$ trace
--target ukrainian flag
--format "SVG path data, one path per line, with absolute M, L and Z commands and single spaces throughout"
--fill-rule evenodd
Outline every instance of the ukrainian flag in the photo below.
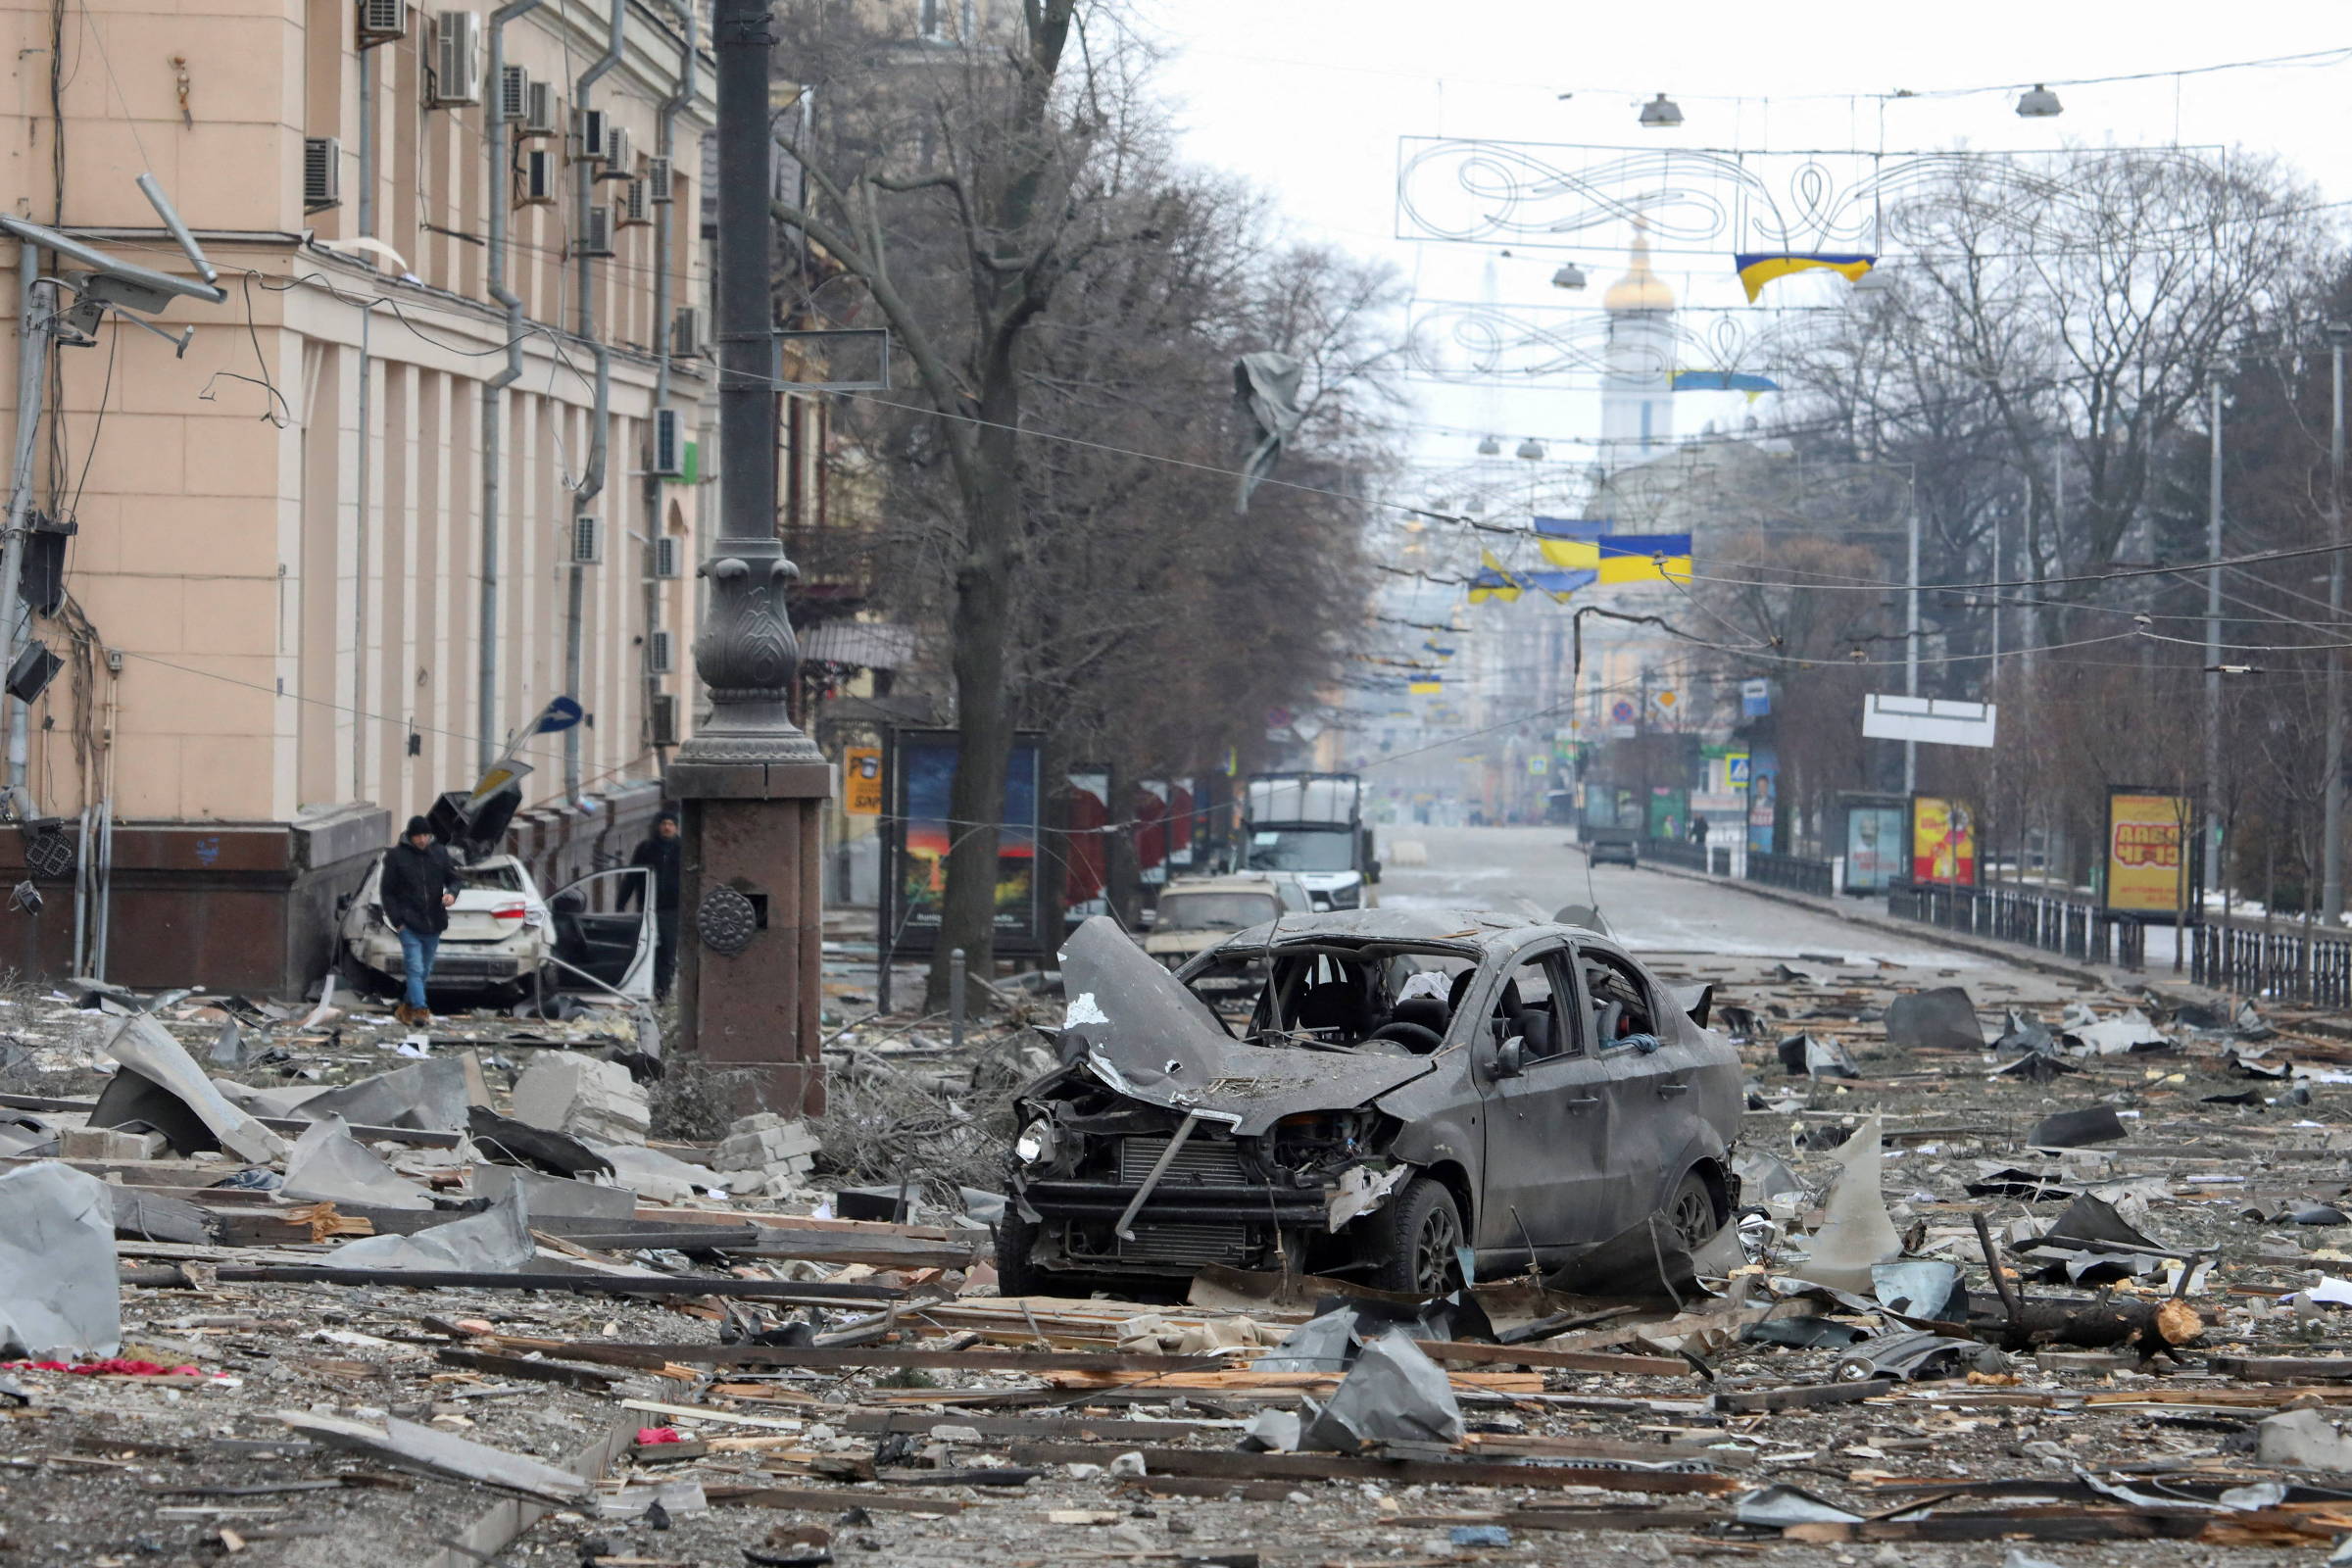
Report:
M 1736 269 L 1750 303 L 1755 303 L 1766 283 L 1796 272 L 1818 269 L 1836 271 L 1854 282 L 1870 270 L 1877 259 L 1874 255 L 1803 253 L 1740 253 L 1734 256 Z
M 1709 369 L 1691 369 L 1674 371 L 1670 381 L 1672 391 L 1739 391 L 1746 394 L 1751 403 L 1758 394 L 1781 391 L 1780 384 L 1769 377 L 1748 372 Z
M 1533 520 L 1545 561 L 1557 566 L 1593 573 L 1602 586 L 1689 578 L 1691 567 L 1691 536 L 1688 534 L 1614 534 L 1609 522 L 1538 517 Z
M 1406 687 L 1409 695 L 1434 695 L 1443 693 L 1443 684 L 1439 677 L 1410 681 Z
M 1597 573 L 1592 570 L 1565 570 L 1554 569 L 1533 571 L 1522 575 L 1527 584 L 1551 596 L 1556 602 L 1567 603 L 1576 590 L 1589 586 L 1596 580 Z
M 1522 592 L 1521 584 L 1491 552 L 1481 548 L 1481 570 L 1469 580 L 1468 600 L 1475 605 L 1492 599 L 1506 603 L 1516 602 Z

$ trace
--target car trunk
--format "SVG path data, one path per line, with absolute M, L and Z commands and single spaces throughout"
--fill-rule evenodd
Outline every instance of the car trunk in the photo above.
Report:
M 441 938 L 445 942 L 496 944 L 524 930 L 528 906 L 522 895 L 514 891 L 469 890 L 459 893 L 456 904 L 448 910 L 448 926 Z

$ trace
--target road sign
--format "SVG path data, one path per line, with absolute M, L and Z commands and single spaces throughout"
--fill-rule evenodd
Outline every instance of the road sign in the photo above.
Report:
M 1750 783 L 1750 755 L 1741 753 L 1734 753 L 1726 756 L 1728 781 L 1733 788 L 1744 788 Z
M 1671 689 L 1663 689 L 1651 695 L 1650 701 L 1661 712 L 1671 714 L 1677 708 L 1679 701 L 1679 694 Z
M 1637 710 L 1631 701 L 1619 699 L 1611 707 L 1610 714 L 1612 722 L 1621 725 L 1635 723 L 1637 716 Z
M 1546 754 L 1534 754 L 1528 758 L 1528 771 L 1534 775 L 1543 775 L 1548 772 L 1549 759 Z
M 1884 694 L 1867 695 L 1862 730 L 1865 737 L 1990 749 L 1995 743 L 1997 710 L 1994 705 Z
M 1741 697 L 1742 716 L 1749 718 L 1767 716 L 1771 712 L 1770 684 L 1767 678 L 1756 677 L 1742 680 L 1740 693 Z

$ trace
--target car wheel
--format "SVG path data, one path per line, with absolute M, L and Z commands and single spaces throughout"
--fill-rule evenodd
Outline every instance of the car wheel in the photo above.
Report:
M 1687 1248 L 1694 1250 L 1715 1235 L 1723 1224 L 1712 1187 L 1698 1170 L 1692 1169 L 1683 1176 L 1666 1210 L 1667 1219 L 1674 1232 Z
M 996 1266 L 1000 1295 L 1009 1297 L 1054 1294 L 1051 1275 L 1031 1262 L 1031 1252 L 1041 1228 L 1037 1223 L 1022 1219 L 1010 1202 L 996 1229 Z
M 1415 1177 L 1385 1212 L 1388 1223 L 1372 1232 L 1372 1245 L 1378 1249 L 1370 1281 L 1376 1288 L 1427 1298 L 1445 1294 L 1459 1284 L 1460 1274 L 1456 1250 L 1464 1242 L 1463 1224 L 1454 1199 L 1442 1183 L 1427 1177 Z

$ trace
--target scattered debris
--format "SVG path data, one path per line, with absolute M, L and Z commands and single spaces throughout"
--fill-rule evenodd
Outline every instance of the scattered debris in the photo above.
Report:
M 113 1204 L 104 1182 L 60 1162 L 44 1161 L 0 1172 L 0 1355 L 18 1354 L 40 1359 L 87 1354 L 113 1355 L 121 1344 Z

